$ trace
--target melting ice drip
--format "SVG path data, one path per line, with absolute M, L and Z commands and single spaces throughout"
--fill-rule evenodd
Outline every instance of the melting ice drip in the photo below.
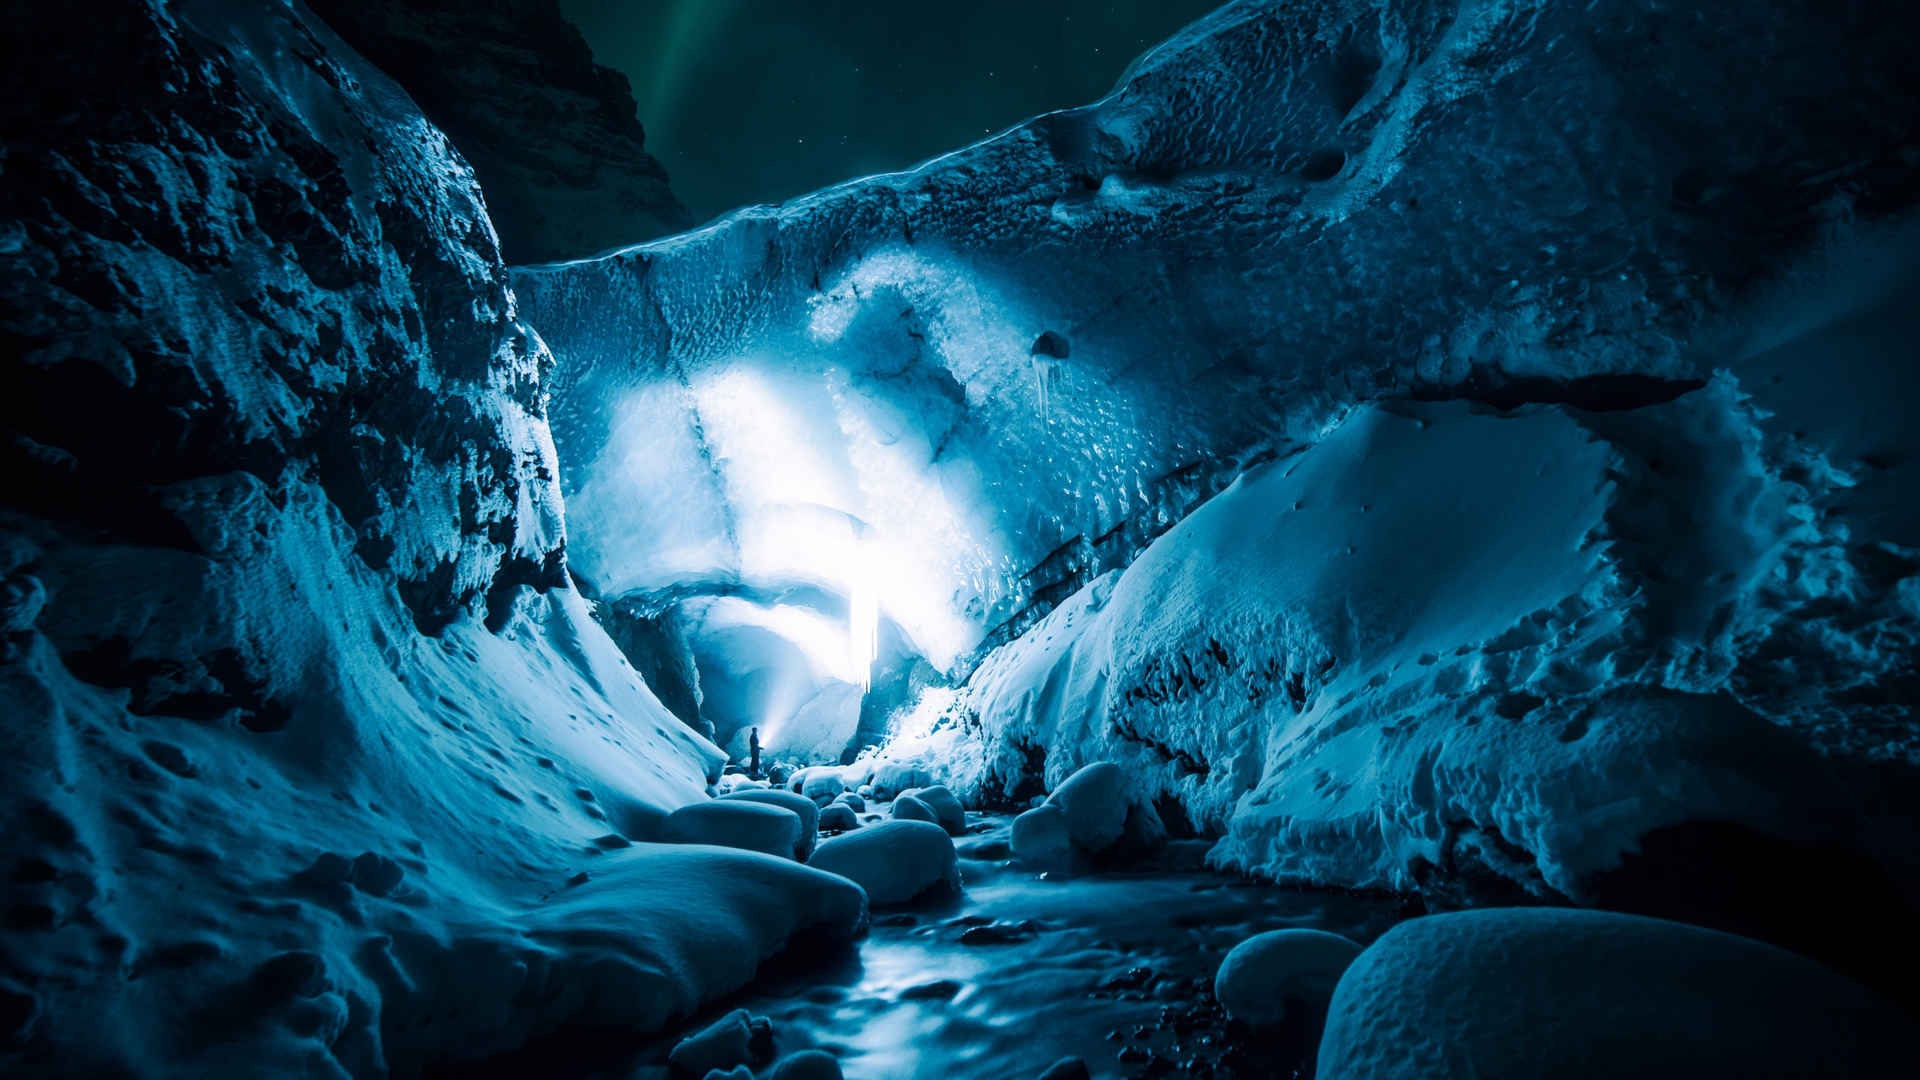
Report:
M 1039 412 L 1044 423 L 1050 421 L 1050 398 L 1056 362 L 1065 360 L 1070 354 L 1070 344 L 1063 335 L 1053 330 L 1046 330 L 1036 339 L 1030 349 L 1031 363 L 1035 378 Z
M 871 688 L 871 666 L 877 654 L 878 607 L 876 591 L 867 575 L 857 565 L 853 571 L 849 599 L 848 634 L 848 665 L 864 692 Z
M 1050 384 L 1053 376 L 1054 362 L 1050 357 L 1037 355 L 1032 357 L 1032 367 L 1035 378 L 1038 409 L 1043 422 L 1050 420 L 1049 400 Z

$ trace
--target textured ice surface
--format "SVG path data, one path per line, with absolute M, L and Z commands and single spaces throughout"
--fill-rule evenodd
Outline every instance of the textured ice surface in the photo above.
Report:
M 1814 611 L 1830 636 L 1800 662 L 1848 666 L 1870 684 L 1896 685 L 1910 662 L 1915 623 L 1850 581 L 1865 553 L 1817 523 L 1828 487 L 1777 473 L 1764 457 L 1760 417 L 1725 377 L 1674 402 L 1616 414 L 1538 405 L 1507 415 L 1467 403 L 1374 405 L 1353 410 L 1309 448 L 1252 470 L 1149 547 L 1128 569 L 1093 582 L 1015 643 L 990 655 L 960 694 L 929 699 L 903 722 L 888 755 L 932 767 L 964 792 L 1014 791 L 1040 765 L 1050 788 L 1088 760 L 1120 761 L 1136 798 L 1176 797 L 1195 820 L 1225 829 L 1215 859 L 1273 877 L 1410 890 L 1438 876 L 1488 873 L 1534 895 L 1582 898 L 1584 880 L 1613 866 L 1652 829 L 1697 820 L 1740 822 L 1770 836 L 1870 847 L 1883 842 L 1861 818 L 1864 793 L 1847 794 L 1807 739 L 1847 723 L 1847 706 L 1830 702 L 1807 723 L 1816 687 L 1774 696 L 1741 673 Z
M 1037 601 L 1041 611 L 1099 569 L 1118 565 L 1191 503 L 1193 485 L 1262 450 L 1307 443 L 1351 401 L 1405 394 L 1620 404 L 1662 399 L 1743 358 L 1755 340 L 1740 303 L 1796 252 L 1911 198 L 1916 97 L 1882 21 L 1898 18 L 1893 2 L 1850 3 L 1814 16 L 1791 2 L 1756 2 L 1706 18 L 1674 6 L 1518 0 L 1354 0 L 1310 5 L 1246 0 L 1226 6 L 1141 58 L 1104 101 L 1051 114 L 903 173 L 871 177 L 600 259 L 518 272 L 518 292 L 559 358 L 554 416 L 580 571 L 609 594 L 816 586 L 844 595 L 855 573 L 870 577 L 883 610 L 942 669 Z

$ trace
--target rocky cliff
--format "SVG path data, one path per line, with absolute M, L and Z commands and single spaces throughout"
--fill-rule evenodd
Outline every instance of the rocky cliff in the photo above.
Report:
M 509 263 L 533 263 L 583 256 L 681 230 L 693 222 L 669 189 L 664 169 L 644 150 L 644 134 L 626 77 L 594 62 L 586 42 L 551 0 L 394 0 L 375 4 L 348 0 L 312 0 L 309 6 L 361 54 L 402 85 L 429 119 L 451 138 L 487 192 L 504 256 Z

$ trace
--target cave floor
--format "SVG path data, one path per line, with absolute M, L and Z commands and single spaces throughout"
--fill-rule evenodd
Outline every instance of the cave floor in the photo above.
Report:
M 1208 871 L 1202 863 L 1205 841 L 1174 841 L 1154 863 L 1053 881 L 1008 863 L 1009 816 L 969 812 L 969 835 L 958 841 L 965 887 L 961 895 L 932 904 L 876 912 L 871 933 L 852 951 L 827 958 L 776 960 L 748 990 L 713 1007 L 671 1037 L 642 1044 L 605 1037 L 545 1042 L 534 1051 L 542 1076 L 664 1080 L 666 1054 L 678 1038 L 736 1007 L 770 1019 L 779 1055 L 816 1045 L 837 1055 L 849 1080 L 944 1078 L 1031 1080 L 1060 1058 L 1080 1057 L 1095 1077 L 1189 1076 L 1214 1078 L 1311 1076 L 1308 1047 L 1284 1034 L 1259 1038 L 1228 1022 L 1211 999 L 1211 977 L 1228 950 L 1249 935 L 1286 926 L 1331 930 L 1368 944 L 1407 914 L 1396 899 L 1277 887 Z M 497 1062 L 506 1076 L 531 1060 Z

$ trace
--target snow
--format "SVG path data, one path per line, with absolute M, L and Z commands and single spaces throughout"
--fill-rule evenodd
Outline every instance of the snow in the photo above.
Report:
M 900 799 L 910 799 L 931 811 L 932 816 L 923 820 L 932 820 L 953 836 L 963 835 L 966 830 L 965 810 L 956 796 L 944 786 L 935 785 L 926 787 L 909 789 L 896 798 L 894 813 L 896 817 L 903 816 L 899 813 Z
M 1409 891 L 1445 875 L 1486 868 L 1536 897 L 1573 899 L 1656 828 L 1696 820 L 1731 821 L 1798 842 L 1872 846 L 1862 815 L 1810 810 L 1847 806 L 1831 764 L 1807 746 L 1793 708 L 1740 677 L 1752 650 L 1809 606 L 1827 606 L 1854 555 L 1845 532 L 1814 527 L 1822 491 L 1779 471 L 1760 414 L 1726 376 L 1674 402 L 1607 414 L 1540 405 L 1504 414 L 1467 403 L 1395 403 L 1351 409 L 1305 449 L 1249 471 L 1147 548 L 1129 568 L 1094 579 L 1016 642 L 988 656 L 962 691 L 901 719 L 882 757 L 930 766 L 960 792 L 1012 791 L 1023 778 L 1053 785 L 1092 760 L 1114 761 L 1135 801 L 1173 796 L 1194 821 L 1224 830 L 1214 861 L 1276 879 Z M 1900 663 L 1910 627 L 1870 610 L 1833 620 L 1825 650 L 1884 677 Z M 1044 747 L 1044 776 L 1028 776 L 1028 752 Z
M 889 809 L 889 814 L 894 820 L 913 821 L 921 821 L 939 825 L 939 814 L 929 805 L 909 792 L 902 794 L 894 799 Z
M 1344 937 L 1326 931 L 1288 928 L 1255 935 L 1235 946 L 1219 966 L 1213 986 L 1216 997 L 1232 1018 L 1254 1026 L 1273 1026 L 1285 1020 L 1296 1011 L 1320 1011 L 1330 1003 L 1340 977 L 1361 951 L 1361 946 Z
M 1911 1021 L 1855 984 L 1806 959 L 1762 943 L 1682 924 L 1612 913 L 1562 909 L 1487 909 L 1411 920 L 1393 929 L 1361 954 L 1338 983 L 1320 1050 L 1318 1075 L 1326 1080 L 1372 1080 L 1457 1075 L 1493 1080 L 1537 1076 L 1683 1078 L 1712 1075 L 1769 1078 L 1895 1076 L 1910 1068 L 1916 1030 Z
M 830 803 L 844 791 L 845 783 L 841 776 L 834 770 L 826 768 L 817 768 L 805 771 L 804 777 L 798 779 L 797 787 L 802 795 L 819 805 Z
M 658 1033 L 744 985 L 790 941 L 845 942 L 866 926 L 866 897 L 846 880 L 746 851 L 634 844 L 719 778 L 725 755 L 665 710 L 566 583 L 567 533 L 543 397 L 552 357 L 518 316 L 471 171 L 393 86 L 292 4 L 133 3 L 68 44 L 118 73 L 103 82 L 75 54 L 21 74 L 84 116 L 125 116 L 125 122 L 45 125 L 18 151 L 67 170 L 57 187 L 95 199 L 84 222 L 58 216 L 7 233 L 23 266 L 61 266 L 101 283 L 86 303 L 33 295 L 39 270 L 10 279 L 7 341 L 20 341 L 16 312 L 44 311 L 50 348 L 17 365 L 42 407 L 31 431 L 51 472 L 10 491 L 1 547 L 7 662 L 0 666 L 0 819 L 10 850 L 6 990 L 11 1028 L 0 1069 L 97 1075 L 408 1075 L 503 1051 L 573 1023 Z M 101 380 L 93 356 L 126 365 L 123 381 Z M 25 35 L 71 29 L 51 14 Z
M 1074 850 L 1066 812 L 1058 804 L 1046 804 L 1021 813 L 1014 821 L 1010 841 L 1012 854 L 1022 863 L 1042 869 L 1068 869 L 1073 858 Z
M 1128 805 L 1126 775 L 1117 764 L 1103 761 L 1090 764 L 1080 769 L 1058 786 L 1048 798 L 1048 803 L 1059 807 L 1064 815 L 1069 838 L 1074 847 L 1089 854 L 1103 851 L 1119 841 L 1125 829 Z
M 764 1018 L 755 1019 L 745 1009 L 736 1009 L 679 1042 L 669 1056 L 670 1065 L 684 1073 L 704 1075 L 712 1071 L 728 1071 L 755 1063 L 763 1054 L 756 1052 L 756 1043 L 767 1044 L 770 1038 L 770 1030 Z
M 1215 866 L 1286 880 L 1404 891 L 1487 877 L 1534 899 L 1581 901 L 1654 830 L 1704 820 L 1913 867 L 1904 787 L 1852 783 L 1861 759 L 1917 760 L 1910 679 L 1920 635 L 1920 531 L 1912 500 L 1913 233 L 1869 220 L 1911 172 L 1878 153 L 1910 141 L 1912 113 L 1881 73 L 1905 70 L 1905 40 L 1870 29 L 1877 4 L 1806 18 L 1760 2 L 1717 15 L 1499 0 L 1231 4 L 1142 59 L 1103 102 L 1042 117 L 941 159 L 584 263 L 507 273 L 471 171 L 397 89 L 289 3 L 136 2 L 28 77 L 26 101 L 74 100 L 58 123 L 24 125 L 7 167 L 40 217 L 0 234 L 11 260 L 4 333 L 26 349 L 5 461 L 27 476 L 0 538 L 0 813 L 14 845 L 4 993 L 26 1064 L 83 1073 L 373 1075 L 449 1067 L 576 1024 L 656 1034 L 735 992 L 795 940 L 845 941 L 881 906 L 959 883 L 952 838 L 927 822 L 879 822 L 802 852 L 813 829 L 785 809 L 706 797 L 728 755 L 668 713 L 570 588 L 685 622 L 727 747 L 746 729 L 795 761 L 838 761 L 856 744 L 867 680 L 912 655 L 965 685 L 929 687 L 879 754 L 798 776 L 809 803 L 944 785 L 977 806 L 1111 762 L 1095 798 L 1062 797 L 1015 822 L 1023 855 L 1153 836 L 1156 802 L 1219 834 Z M 1561 990 L 1584 969 L 1615 1009 L 1657 1011 L 1690 956 L 1722 973 L 1746 1029 L 1845 1050 L 1845 1023 L 1767 988 L 1830 978 L 1702 933 L 1501 912 L 1493 923 L 1429 921 L 1364 957 L 1346 981 L 1383 980 L 1329 1029 L 1336 1065 L 1354 1044 L 1529 1049 L 1529 1031 L 1480 1031 L 1533 1004 L 1461 1018 L 1458 994 Z
M 776 1064 L 767 1080 L 842 1080 L 843 1073 L 837 1059 L 824 1051 L 814 1050 L 804 1050 L 786 1057 Z
M 822 822 L 822 809 L 811 800 L 791 792 L 762 789 L 735 790 L 719 797 L 723 800 L 733 800 L 751 802 L 787 809 L 801 820 L 794 851 L 795 858 L 804 861 L 814 848 L 817 832 Z
M 863 594 L 941 671 L 964 676 L 976 645 L 1085 582 L 1036 572 L 1061 547 L 1098 549 L 1092 574 L 1119 566 L 1191 504 L 1182 477 L 1232 475 L 1242 463 L 1306 444 L 1356 402 L 1412 396 L 1593 399 L 1616 377 L 1657 398 L 1752 360 L 1817 323 L 1753 319 L 1759 283 L 1785 274 L 1808 250 L 1848 250 L 1847 222 L 1900 199 L 1905 166 L 1868 166 L 1907 139 L 1910 95 L 1890 76 L 1905 60 L 1877 31 L 1878 4 L 1815 21 L 1780 3 L 1751 4 L 1711 26 L 1677 9 L 1590 12 L 1531 0 L 1357 0 L 1309 5 L 1240 0 L 1150 50 L 1102 101 L 1042 116 L 902 173 L 862 178 L 779 206 L 753 207 L 690 233 L 583 261 L 517 270 L 515 288 L 557 355 L 554 424 L 581 572 L 610 595 L 820 587 L 828 613 Z M 1860 268 L 1836 256 L 1842 308 L 1875 291 Z M 1759 66 L 1777 74 L 1759 87 L 1734 74 Z M 1843 386 L 1848 406 L 1892 418 Z M 1890 357 L 1902 335 L 1879 335 L 1875 348 Z
M 958 889 L 960 882 L 954 845 L 943 829 L 931 822 L 894 820 L 872 825 L 822 842 L 807 865 L 858 882 L 874 907 L 900 905 L 937 890 Z
M 666 817 L 658 831 L 659 839 L 669 843 L 724 846 L 762 852 L 779 856 L 793 856 L 803 845 L 803 819 L 799 813 L 781 804 L 722 799 L 695 803 L 679 808 Z

